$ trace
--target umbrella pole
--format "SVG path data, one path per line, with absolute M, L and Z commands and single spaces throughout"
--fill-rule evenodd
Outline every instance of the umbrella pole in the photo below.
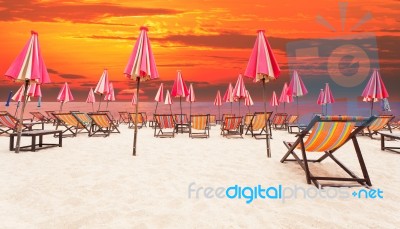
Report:
M 94 103 L 92 103 L 92 112 L 94 112 Z
M 102 94 L 100 94 L 100 98 L 99 102 L 98 111 L 96 112 L 99 112 L 101 103 Z
M 183 132 L 183 128 L 182 126 L 183 122 L 182 124 L 183 115 L 181 102 L 182 96 L 180 96 L 180 112 L 181 110 L 180 117 L 181 131 L 182 134 Z
M 324 105 L 326 106 L 326 110 L 325 115 L 328 115 L 328 104 Z
M 19 100 L 17 103 L 17 105 L 14 116 L 18 115 L 17 114 L 20 102 Z
M 62 108 L 64 103 L 63 100 L 60 105 L 60 112 L 62 112 Z
M 240 116 L 240 98 L 238 99 L 239 109 L 239 118 Z
M 270 141 L 269 136 L 269 132 L 267 120 L 266 114 L 267 110 L 266 106 L 265 87 L 265 79 L 264 77 L 262 81 L 263 85 L 263 94 L 264 110 L 265 125 L 266 137 L 267 158 L 271 158 Z
M 371 101 L 371 107 L 370 116 L 372 116 L 373 110 L 373 98 Z
M 136 156 L 136 150 L 137 134 L 137 130 L 138 124 L 137 126 L 138 118 L 138 110 L 139 98 L 139 94 L 140 78 L 138 77 L 136 78 L 137 82 L 137 90 L 136 95 L 138 95 L 137 98 L 137 100 L 135 108 L 135 124 L 134 137 L 133 152 L 133 156 Z
M 285 112 L 285 105 L 286 103 L 285 102 L 283 103 L 284 107 L 284 114 Z
M 298 103 L 298 96 L 296 96 L 297 110 L 297 116 L 299 116 Z
M 189 117 L 191 121 L 191 103 L 193 102 L 190 102 L 190 117 Z
M 248 106 L 248 113 L 250 113 L 250 106 Z
M 231 112 L 229 113 L 233 114 L 232 109 L 232 102 L 230 102 L 231 108 Z
M 156 103 L 156 106 L 154 114 L 157 114 L 158 100 Z
M 29 82 L 29 81 L 27 78 L 25 81 L 24 93 L 23 96 L 24 100 L 22 105 L 22 109 L 20 113 L 20 116 L 17 128 L 17 138 L 15 150 L 15 153 L 19 153 L 20 149 L 20 143 L 22 131 L 23 116 L 25 108 L 27 101 L 27 93 Z
M 322 108 L 321 115 L 324 115 L 323 107 L 324 109 L 323 105 L 324 106 L 322 103 L 321 108 Z
M 170 103 L 169 108 L 170 106 L 170 110 L 171 116 L 173 114 L 172 111 L 172 107 Z
M 218 117 L 219 121 L 221 121 L 220 112 L 220 106 L 218 106 Z

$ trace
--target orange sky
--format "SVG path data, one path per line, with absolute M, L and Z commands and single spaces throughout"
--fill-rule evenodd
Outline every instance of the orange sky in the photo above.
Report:
M 349 1 L 347 11 L 345 27 L 342 32 L 338 1 L 326 0 L 322 1 L 260 0 L 247 1 L 217 0 L 189 1 L 185 0 L 107 1 L 90 0 L 80 1 L 21 0 L 17 1 L 0 1 L 0 26 L 2 33 L 0 37 L 1 52 L 0 71 L 4 73 L 30 37 L 30 30 L 37 30 L 44 59 L 54 84 L 43 86 L 43 94 L 50 94 L 43 100 L 55 101 L 55 95 L 63 82 L 68 81 L 76 98 L 84 100 L 90 87 L 95 85 L 104 68 L 108 69 L 119 99 L 131 97 L 126 95 L 133 86 L 122 74 L 139 32 L 139 26 L 144 25 L 149 27 L 149 35 L 160 77 L 160 81 L 149 83 L 142 96 L 150 100 L 162 80 L 171 86 L 177 69 L 181 69 L 186 82 L 198 82 L 199 87 L 213 88 L 203 93 L 205 99 L 214 97 L 216 88 L 223 93 L 228 82 L 235 82 L 238 74 L 244 72 L 256 37 L 256 30 L 264 29 L 283 71 L 280 81 L 274 82 L 273 88 L 281 88 L 284 82 L 289 80 L 289 74 L 287 70 L 286 43 L 307 38 L 321 38 L 368 32 L 374 32 L 377 37 L 381 70 L 385 65 L 391 71 L 381 72 L 386 81 L 397 80 L 389 74 L 398 69 L 399 54 L 392 49 L 399 49 L 394 41 L 399 41 L 400 3 L 395 0 Z M 4 100 L 8 92 L 9 85 L 19 86 L 2 76 L 0 80 L 1 85 L 0 100 Z M 373 18 L 350 33 L 350 28 L 356 24 L 368 11 Z M 336 29 L 335 33 L 315 21 L 317 14 L 322 16 Z M 389 94 L 391 89 L 395 90 L 394 86 L 388 85 Z M 251 85 L 251 81 L 247 79 L 246 84 Z

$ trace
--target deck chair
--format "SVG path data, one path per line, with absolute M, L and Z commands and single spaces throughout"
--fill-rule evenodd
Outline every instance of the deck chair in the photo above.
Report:
M 143 122 L 143 126 L 147 127 L 147 116 L 146 112 L 139 112 L 142 114 Z
M 299 116 L 297 115 L 288 115 L 288 116 L 285 122 L 286 122 L 287 131 L 290 133 L 293 133 L 293 128 L 298 128 L 298 129 L 300 133 L 301 128 L 300 126 L 301 124 L 299 122 Z
M 89 133 L 89 124 L 86 124 L 76 117 L 75 114 L 71 113 L 53 113 L 53 114 L 56 119 L 56 131 L 61 126 L 65 128 L 62 133 L 62 137 L 76 137 L 78 133 L 79 133 L 85 130 Z M 68 132 L 71 134 L 64 134 Z
M 199 138 L 208 138 L 210 134 L 209 133 L 209 115 L 191 115 L 190 118 L 191 122 L 190 123 L 189 133 L 189 137 L 194 138 L 198 137 Z
M 217 122 L 216 115 L 209 115 L 209 126 L 216 126 Z
M 115 119 L 111 112 L 112 111 L 105 110 L 96 112 L 94 113 L 106 113 L 108 116 L 112 121 L 114 125 L 118 127 L 119 125 L 119 123 L 117 119 Z
M 6 134 L 13 133 L 17 132 L 18 124 L 19 124 L 19 120 L 7 112 L 2 112 L 4 113 L 0 113 L 0 135 L 2 134 Z M 32 130 L 34 125 L 39 124 L 43 125 L 42 126 L 41 128 L 42 130 L 44 129 L 44 125 L 43 122 L 23 122 L 22 125 L 22 131 Z
M 96 136 L 102 136 L 106 137 L 110 135 L 112 133 L 120 133 L 120 132 L 117 126 L 112 119 L 108 114 L 103 112 L 104 113 L 90 113 L 88 114 L 89 116 L 92 120 L 91 127 L 90 125 L 89 137 Z
M 245 115 L 244 122 L 244 128 L 247 129 L 248 129 L 249 125 L 250 127 L 251 122 L 252 118 L 253 120 L 254 114 L 252 113 L 248 113 Z
M 291 161 L 297 161 L 305 172 L 308 185 L 312 183 L 318 188 L 322 188 L 324 186 L 343 186 L 335 184 L 321 185 L 318 181 L 353 181 L 365 186 L 370 186 L 372 185 L 364 162 L 358 142 L 356 137 L 358 133 L 371 124 L 376 118 L 376 116 L 369 117 L 351 116 L 316 116 L 311 121 L 307 128 L 297 135 L 298 137 L 294 143 L 291 143 L 284 141 L 284 145 L 288 148 L 288 152 L 283 157 L 280 161 L 282 162 Z M 351 139 L 363 174 L 363 178 L 360 178 L 342 164 L 333 154 Z M 348 174 L 350 175 L 350 178 L 336 177 L 314 176 L 310 171 L 308 163 L 313 162 L 321 162 L 328 157 L 330 158 L 336 163 Z M 315 160 L 311 160 L 306 157 L 309 152 L 319 152 L 324 153 L 324 155 Z M 295 149 L 301 151 L 302 159 L 295 153 Z M 294 159 L 288 159 L 289 155 L 293 155 Z M 308 132 L 311 135 L 307 136 Z M 356 123 L 358 127 L 355 128 Z
M 53 121 L 49 118 L 45 116 L 40 112 L 36 111 L 37 112 L 30 112 L 30 115 L 31 113 L 33 117 L 32 120 L 41 121 L 39 122 L 49 123 Z
M 174 115 L 175 125 L 175 130 L 177 134 L 180 128 L 182 134 L 184 132 L 189 132 L 189 122 L 188 118 L 186 114 L 176 114 Z
M 221 135 L 223 135 L 223 137 L 230 137 L 239 136 L 240 138 L 244 138 L 242 136 L 242 128 L 241 124 L 242 122 L 242 117 L 225 117 L 221 126 Z
M 53 122 L 53 126 L 57 125 L 56 124 L 56 119 L 54 115 L 52 114 L 56 112 L 57 111 L 45 111 L 46 114 L 48 119 L 51 120 L 52 124 Z
M 172 115 L 166 114 L 154 114 L 155 122 L 156 122 L 154 128 L 154 136 L 157 137 L 174 137 L 175 131 L 175 121 Z
M 255 112 L 246 131 L 246 135 L 250 132 L 252 136 L 253 137 L 257 139 L 265 139 L 267 133 L 266 131 L 269 126 L 269 135 L 271 135 L 271 126 L 269 125 L 270 117 L 272 116 L 272 112 L 266 112 L 264 117 L 264 112 Z M 265 135 L 265 137 L 260 137 L 258 136 L 262 136 Z M 256 131 L 260 131 L 257 134 Z
M 134 128 L 136 124 L 135 121 L 136 113 L 129 113 L 129 117 L 128 128 Z M 140 113 L 139 111 L 138 115 L 137 120 L 138 125 L 137 125 L 139 129 L 143 127 L 144 125 L 144 119 L 141 111 Z
M 376 120 L 367 127 L 367 132 L 368 130 L 367 136 L 368 136 L 372 139 L 373 139 L 373 135 L 377 135 L 379 130 L 380 131 L 383 130 L 385 127 L 388 128 L 389 132 L 392 133 L 391 126 L 390 128 L 389 122 L 390 122 L 396 117 L 392 115 L 379 115 Z
M 272 123 L 272 125 L 274 128 L 275 129 L 285 129 L 286 127 L 286 121 L 288 114 L 286 113 L 276 113 L 274 116 Z
M 117 112 L 119 113 L 119 117 L 118 122 L 121 123 L 128 124 L 129 122 L 129 113 L 127 112 Z
M 92 121 L 90 117 L 85 113 L 81 112 L 74 112 L 73 115 L 83 124 L 87 127 L 90 128 L 91 123 Z M 87 128 L 86 130 L 88 130 Z

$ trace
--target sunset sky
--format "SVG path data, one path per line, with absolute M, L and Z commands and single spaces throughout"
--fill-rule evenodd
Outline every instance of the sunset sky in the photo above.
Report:
M 202 101 L 213 100 L 218 89 L 224 94 L 229 82 L 235 83 L 238 75 L 244 71 L 259 29 L 264 29 L 282 70 L 280 78 L 268 84 L 268 96 L 274 89 L 279 95 L 284 82 L 289 82 L 291 73 L 288 66 L 287 45 L 292 42 L 314 39 L 362 35 L 369 32 L 376 36 L 380 70 L 392 100 L 398 101 L 400 60 L 399 48 L 400 26 L 400 1 L 394 0 L 349 1 L 343 29 L 338 0 L 315 1 L 269 0 L 238 1 L 226 0 L 148 0 L 144 1 L 120 0 L 55 1 L 45 0 L 0 0 L 0 26 L 2 33 L 0 40 L 1 51 L 0 72 L 4 73 L 29 39 L 31 30 L 37 31 L 43 56 L 53 83 L 42 87 L 43 101 L 55 101 L 59 89 L 64 82 L 68 82 L 77 101 L 84 101 L 90 88 L 95 86 L 105 67 L 109 70 L 110 81 L 114 84 L 117 100 L 130 99 L 135 84 L 123 76 L 123 71 L 139 33 L 140 26 L 144 25 L 149 28 L 149 36 L 159 73 L 161 79 L 142 83 L 141 100 L 152 101 L 160 83 L 164 82 L 167 89 L 171 87 L 177 70 L 181 70 L 186 83 L 194 83 L 197 98 Z M 308 67 L 308 71 L 299 71 L 306 84 L 310 82 L 308 99 L 313 102 L 326 81 L 316 81 L 317 73 Z M 1 76 L 0 81 L 0 101 L 5 101 L 9 90 L 15 91 L 21 85 Z M 362 92 L 358 89 L 345 92 L 343 87 L 337 87 L 331 82 L 332 91 L 339 100 L 343 96 L 351 96 L 355 98 Z M 261 86 L 246 78 L 246 85 L 255 100 L 261 99 Z M 321 16 L 333 27 L 335 31 L 317 22 L 317 16 Z M 358 22 L 367 14 L 371 16 L 369 20 L 355 28 Z M 366 81 L 359 86 L 365 87 Z

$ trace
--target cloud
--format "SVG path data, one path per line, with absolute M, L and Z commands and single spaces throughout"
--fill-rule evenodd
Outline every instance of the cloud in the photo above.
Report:
M 82 79 L 86 78 L 85 76 L 73 74 L 59 74 L 60 77 L 66 79 Z
M 48 68 L 47 70 L 49 74 L 58 74 L 58 71 L 54 70 L 55 69 Z
M 17 1 L 0 1 L 0 21 L 7 21 L 23 20 L 34 21 L 44 21 L 48 22 L 61 21 L 67 21 L 81 23 L 101 23 L 101 19 L 112 17 L 137 16 L 166 15 L 177 14 L 182 12 L 174 9 L 154 8 L 128 7 L 121 5 L 108 3 L 86 4 L 68 1 L 68 3 L 35 1 L 25 0 L 19 0 Z

